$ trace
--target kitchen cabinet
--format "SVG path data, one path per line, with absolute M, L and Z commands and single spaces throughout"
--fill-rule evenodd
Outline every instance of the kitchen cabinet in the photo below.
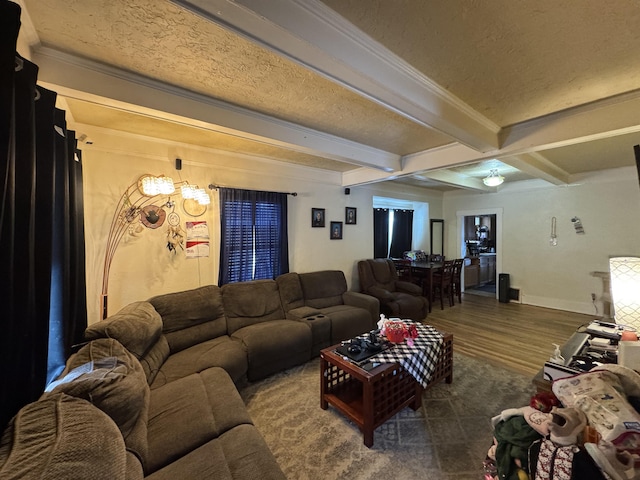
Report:
M 479 284 L 479 264 L 472 264 L 465 266 L 464 271 L 464 281 L 465 289 L 475 286 Z
M 483 284 L 491 282 L 495 282 L 496 274 L 496 258 L 495 254 L 493 255 L 481 254 L 479 258 L 479 284 Z

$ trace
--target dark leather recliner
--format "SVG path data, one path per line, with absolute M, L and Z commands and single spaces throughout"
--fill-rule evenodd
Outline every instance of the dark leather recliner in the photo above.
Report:
M 428 310 L 428 300 L 423 296 L 421 287 L 412 283 L 399 280 L 394 263 L 389 259 L 379 258 L 358 261 L 359 280 L 361 292 L 370 295 L 379 299 L 381 312 L 388 317 L 409 318 L 416 321 L 421 321 L 426 318 Z

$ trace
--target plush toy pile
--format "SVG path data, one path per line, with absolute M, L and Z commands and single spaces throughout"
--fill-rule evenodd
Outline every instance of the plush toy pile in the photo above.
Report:
M 640 477 L 640 375 L 632 369 L 613 364 L 600 365 L 588 372 L 556 380 L 552 384 L 552 393 L 540 393 L 535 395 L 528 406 L 505 410 L 491 420 L 494 431 L 494 443 L 490 448 L 484 463 L 485 480 L 630 480 Z

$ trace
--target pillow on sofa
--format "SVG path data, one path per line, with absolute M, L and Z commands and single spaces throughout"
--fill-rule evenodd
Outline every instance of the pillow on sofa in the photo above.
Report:
M 111 417 L 118 427 L 128 449 L 138 456 L 144 466 L 147 454 L 147 423 L 150 392 L 142 367 L 135 357 L 114 339 L 97 339 L 86 345 L 68 359 L 65 369 L 57 381 L 51 384 L 44 396 L 61 393 L 87 400 Z
M 107 415 L 84 400 L 56 393 L 22 408 L 11 421 L 5 430 L 0 441 L 0 478 L 7 480 L 15 480 L 27 478 L 37 478 L 41 480 L 51 480 L 64 479 L 71 480 L 88 478 L 110 480 L 142 478 L 142 468 L 132 469 L 127 473 L 127 457 L 123 440 L 117 427 Z
M 90 340 L 101 338 L 114 338 L 139 359 L 143 358 L 148 351 L 158 340 L 162 333 L 163 323 L 159 314 L 149 302 L 140 301 L 127 305 L 114 315 L 104 320 L 89 325 L 85 331 L 85 339 Z

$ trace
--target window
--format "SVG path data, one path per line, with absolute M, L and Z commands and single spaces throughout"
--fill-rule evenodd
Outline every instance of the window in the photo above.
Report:
M 408 210 L 376 208 L 374 211 L 374 256 L 377 258 L 385 258 L 390 257 L 401 258 L 405 251 L 411 250 L 412 240 L 413 218 L 413 210 Z
M 219 286 L 227 283 L 260 279 L 271 279 L 289 271 L 288 256 L 287 209 L 287 194 L 222 188 L 220 192 L 221 226 L 221 248 Z

